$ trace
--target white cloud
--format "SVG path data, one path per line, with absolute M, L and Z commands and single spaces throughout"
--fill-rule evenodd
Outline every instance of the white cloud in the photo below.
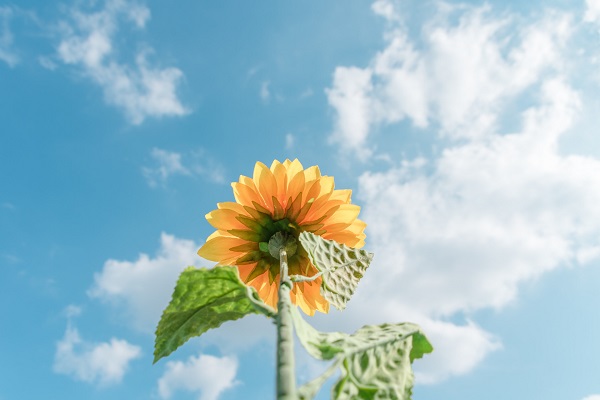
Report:
M 165 186 L 169 178 L 174 175 L 193 176 L 199 176 L 215 183 L 225 183 L 224 167 L 202 149 L 192 151 L 185 155 L 186 161 L 186 166 L 184 163 L 182 154 L 157 148 L 154 148 L 151 152 L 151 156 L 157 165 L 153 167 L 142 167 L 142 172 L 150 187 Z
M 560 52 L 571 31 L 570 16 L 549 11 L 541 18 L 527 25 L 519 24 L 518 18 L 508 15 L 503 18 L 493 17 L 489 7 L 454 7 L 443 3 L 438 7 L 437 14 L 424 23 L 418 39 L 423 44 L 416 46 L 417 41 L 411 39 L 391 1 L 379 0 L 373 4 L 374 11 L 388 19 L 389 27 L 386 33 L 387 47 L 376 55 L 366 68 L 340 66 L 335 69 L 332 87 L 326 90 L 329 102 L 336 112 L 332 142 L 352 150 L 364 161 L 373 153 L 367 139 L 376 125 L 395 123 L 408 117 L 416 127 L 424 128 L 435 122 L 446 136 L 457 139 L 473 138 L 492 133 L 497 121 L 497 111 L 502 105 L 539 81 L 547 71 L 559 71 L 562 67 Z
M 581 400 L 600 400 L 600 394 L 595 394 L 597 395 L 591 395 L 587 396 Z
M 481 328 L 474 321 L 468 320 L 463 324 L 449 322 L 430 316 L 414 307 L 416 302 L 406 302 L 398 293 L 405 288 L 402 283 L 388 277 L 382 278 L 383 274 L 392 275 L 397 264 L 387 264 L 374 261 L 345 311 L 341 312 L 333 311 L 328 315 L 324 316 L 319 315 L 313 319 L 315 327 L 324 331 L 337 331 L 352 332 L 364 325 L 406 322 L 419 324 L 434 347 L 434 352 L 415 362 L 414 367 L 417 384 L 434 384 L 451 377 L 467 373 L 479 364 L 489 353 L 502 347 L 499 338 Z M 393 282 L 397 284 L 395 289 L 389 289 Z M 376 252 L 375 260 L 380 259 L 380 254 Z M 422 294 L 421 300 L 430 293 Z
M 368 222 L 368 247 L 376 252 L 375 260 L 347 312 L 324 325 L 336 330 L 343 326 L 347 332 L 359 327 L 354 325 L 367 316 L 368 323 L 411 320 L 422 325 L 435 346 L 435 352 L 415 364 L 419 383 L 432 383 L 473 370 L 489 353 L 501 347 L 501 340 L 477 325 L 471 316 L 474 311 L 489 308 L 500 309 L 516 299 L 520 285 L 558 267 L 589 263 L 600 258 L 600 210 L 600 159 L 563 153 L 560 148 L 561 139 L 571 132 L 584 105 L 569 81 L 567 43 L 574 28 L 569 15 L 547 10 L 531 22 L 510 13 L 494 17 L 489 6 L 479 7 L 438 3 L 437 13 L 424 24 L 418 39 L 411 38 L 393 1 L 377 0 L 372 9 L 387 19 L 386 48 L 376 55 L 366 68 L 337 67 L 331 88 L 327 90 L 330 105 L 335 109 L 335 129 L 330 140 L 351 150 L 363 160 L 376 155 L 376 145 L 368 145 L 375 127 L 408 119 L 419 129 L 436 132 L 441 141 L 431 145 L 443 147 L 433 158 L 389 159 L 396 166 L 384 172 L 367 172 L 360 177 L 358 193 L 363 205 L 362 219 Z M 500 123 L 507 114 L 521 127 L 508 131 Z
M 434 352 L 426 356 L 415 364 L 415 379 L 418 384 L 433 384 L 454 376 L 466 374 L 474 368 L 491 352 L 501 348 L 500 340 L 484 330 L 471 321 L 463 325 L 459 325 L 416 315 L 411 321 L 417 321 L 424 331 L 434 347 Z M 396 320 L 403 317 L 396 313 Z
M 88 293 L 92 298 L 98 298 L 111 304 L 124 313 L 135 328 L 148 332 L 153 332 L 163 310 L 169 302 L 178 277 L 181 271 L 188 266 L 199 266 L 203 263 L 196 253 L 199 246 L 191 240 L 180 239 L 162 232 L 160 242 L 160 247 L 155 258 L 151 258 L 146 254 L 141 254 L 136 261 L 122 261 L 110 259 L 106 261 L 101 272 L 94 275 L 94 283 Z
M 286 150 L 290 150 L 294 147 L 295 139 L 294 135 L 291 133 L 287 133 L 285 136 L 285 148 Z
M 469 142 L 445 149 L 436 161 L 429 163 L 420 160 L 385 172 L 364 174 L 360 179 L 360 192 L 364 206 L 363 220 L 369 221 L 368 238 L 376 257 L 363 285 L 361 299 L 382 315 L 405 319 L 411 312 L 415 321 L 422 324 L 436 346 L 436 352 L 418 364 L 422 382 L 434 382 L 449 376 L 468 372 L 490 352 L 498 348 L 499 341 L 470 321 L 465 326 L 442 322 L 443 318 L 464 315 L 483 308 L 500 308 L 515 300 L 520 283 L 538 278 L 546 272 L 565 265 L 589 262 L 600 255 L 596 245 L 600 234 L 600 160 L 588 157 L 559 154 L 559 137 L 569 130 L 581 105 L 577 94 L 563 80 L 548 80 L 542 86 L 539 104 L 524 111 L 522 115 L 522 130 L 517 133 L 493 136 L 484 141 Z
M 179 274 L 186 266 L 207 267 L 213 265 L 197 256 L 198 245 L 194 242 L 162 233 L 159 248 L 155 257 L 151 258 L 146 254 L 141 254 L 136 261 L 123 261 L 110 259 L 105 262 L 102 271 L 94 275 L 94 283 L 88 291 L 89 296 L 105 302 L 125 316 L 132 327 L 146 333 L 153 334 L 164 308 L 168 305 Z M 270 320 L 261 315 L 251 315 L 240 320 L 225 324 L 217 330 L 210 330 L 202 336 L 203 343 L 216 345 L 224 352 L 246 351 L 262 340 L 274 340 L 274 331 Z M 244 332 L 243 336 L 238 335 L 240 331 Z
M 494 137 L 485 143 L 471 143 L 445 150 L 433 166 L 434 174 L 426 175 L 421 168 L 407 167 L 376 174 L 368 173 L 360 178 L 361 193 L 366 202 L 364 218 L 370 222 L 371 237 L 378 247 L 378 259 L 387 264 L 401 258 L 393 274 L 412 284 L 403 289 L 401 295 L 407 303 L 414 302 L 423 312 L 450 315 L 456 311 L 502 306 L 513 299 L 519 282 L 533 278 L 573 257 L 578 244 L 593 244 L 600 233 L 599 214 L 594 205 L 600 198 L 597 175 L 600 165 L 597 160 L 577 156 L 561 157 L 556 153 L 557 139 L 568 127 L 579 105 L 577 95 L 562 82 L 550 81 L 545 84 L 544 104 L 523 113 L 523 133 Z M 423 292 L 430 293 L 426 298 L 417 300 Z
M 12 9 L 8 7 L 0 7 L 0 60 L 6 63 L 10 67 L 14 67 L 18 63 L 19 59 L 13 48 L 14 37 L 10 29 L 9 23 L 13 13 Z
M 164 185 L 170 176 L 175 175 L 191 175 L 190 171 L 181 164 L 181 154 L 174 152 L 170 152 L 162 149 L 154 148 L 151 153 L 151 155 L 158 165 L 155 168 L 143 167 L 142 171 L 148 183 L 151 187 L 155 187 L 159 185 Z
M 314 93 L 313 89 L 309 87 L 299 94 L 299 99 L 305 99 L 313 96 L 314 94 Z
M 48 70 L 52 71 L 56 70 L 58 66 L 57 65 L 53 59 L 47 56 L 38 56 L 38 61 L 42 67 Z
M 161 399 L 169 399 L 175 391 L 182 390 L 200 393 L 199 400 L 216 400 L 222 392 L 233 387 L 236 383 L 235 379 L 238 363 L 236 359 L 231 357 L 223 357 L 221 358 L 208 355 L 201 355 L 197 357 L 192 356 L 186 362 L 174 361 L 167 362 L 165 372 L 158 382 L 158 388 Z
M 210 155 L 206 150 L 200 148 L 190 152 L 189 156 L 187 156 L 189 160 L 189 168 L 194 175 L 200 176 L 214 183 L 222 184 L 226 183 L 225 172 L 224 166 Z
M 141 356 L 141 348 L 131 344 L 124 340 L 112 338 L 109 342 L 94 343 L 85 341 L 81 338 L 77 329 L 71 326 L 69 321 L 64 337 L 57 343 L 53 369 L 55 373 L 67 375 L 80 381 L 106 386 L 120 383 L 128 369 L 131 361 Z
M 259 94 L 261 99 L 266 102 L 270 100 L 271 94 L 269 89 L 270 83 L 269 81 L 263 81 L 261 84 L 260 90 Z
M 584 16 L 584 21 L 591 22 L 600 23 L 600 0 L 586 0 L 586 10 Z
M 135 65 L 120 63 L 117 59 L 113 41 L 119 29 L 119 25 L 123 19 L 130 22 L 139 29 L 143 29 L 150 16 L 150 11 L 144 6 L 125 0 L 107 0 L 102 10 L 86 13 L 77 8 L 70 11 L 71 21 L 61 23 L 62 38 L 58 48 L 58 58 L 65 63 L 78 67 L 80 71 L 103 89 L 106 101 L 123 109 L 125 113 L 133 124 L 140 124 L 148 117 L 179 116 L 187 114 L 189 110 L 184 107 L 177 96 L 176 89 L 183 77 L 182 71 L 174 67 L 164 68 L 150 66 L 147 56 L 153 52 L 149 47 L 135 56 Z
M 82 309 L 80 306 L 72 305 L 68 305 L 64 311 L 65 316 L 70 320 L 70 319 L 78 316 L 82 314 Z

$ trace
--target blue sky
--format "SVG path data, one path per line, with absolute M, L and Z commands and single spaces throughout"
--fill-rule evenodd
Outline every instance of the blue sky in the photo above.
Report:
M 365 324 L 410 320 L 423 326 L 437 350 L 416 364 L 415 400 L 458 399 L 600 400 L 600 313 L 600 142 L 598 128 L 600 77 L 600 1 L 462 2 L 409 1 L 233 2 L 83 1 L 50 2 L 27 0 L 0 3 L 0 375 L 0 399 L 264 399 L 274 397 L 274 328 L 258 316 L 231 323 L 188 343 L 170 357 L 152 366 L 153 330 L 183 266 L 212 266 L 195 252 L 212 230 L 203 217 L 219 202 L 234 199 L 228 182 L 252 173 L 254 162 L 298 157 L 305 167 L 318 164 L 325 174 L 335 176 L 337 188 L 351 188 L 367 225 L 367 249 L 375 252 L 375 260 L 346 311 L 315 316 L 313 323 L 324 330 L 352 331 Z M 305 381 L 324 368 L 298 350 L 299 375 Z

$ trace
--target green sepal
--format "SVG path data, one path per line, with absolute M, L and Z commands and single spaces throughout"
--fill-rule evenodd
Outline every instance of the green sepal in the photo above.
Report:
M 192 337 L 199 336 L 210 329 L 218 327 L 225 322 L 239 319 L 249 314 L 256 313 L 273 317 L 277 314 L 274 309 L 263 302 L 253 288 L 244 284 L 240 279 L 237 268 L 226 266 L 218 266 L 211 269 L 189 267 L 180 274 L 171 301 L 163 313 L 160 321 L 156 330 L 154 363 L 170 354 Z
M 306 350 L 316 358 L 324 360 L 334 359 L 334 365 L 340 365 L 342 375 L 332 389 L 332 399 L 347 399 L 352 398 L 369 399 L 410 400 L 414 379 L 411 363 L 415 360 L 434 350 L 431 344 L 418 326 L 412 323 L 384 324 L 376 326 L 364 326 L 351 335 L 337 332 L 329 333 L 319 332 L 307 323 L 295 308 L 292 313 L 297 335 Z M 319 377 L 300 388 L 301 400 L 310 400 L 329 376 Z M 330 370 L 325 374 L 331 374 Z
M 343 310 L 353 294 L 359 282 L 369 265 L 373 257 L 373 253 L 370 253 L 364 250 L 352 248 L 334 241 L 325 239 L 319 236 L 309 232 L 302 232 L 299 236 L 299 240 L 306 251 L 312 263 L 322 274 L 322 280 L 321 291 L 323 296 L 335 307 L 340 310 Z

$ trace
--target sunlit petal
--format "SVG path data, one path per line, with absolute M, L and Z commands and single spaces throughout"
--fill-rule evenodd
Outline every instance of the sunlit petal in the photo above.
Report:
M 216 230 L 198 252 L 200 256 L 221 264 L 237 266 L 242 280 L 256 289 L 258 294 L 265 303 L 276 308 L 277 303 L 280 267 L 276 260 L 263 250 L 260 243 L 267 242 L 274 233 L 279 232 L 297 236 L 304 230 L 352 247 L 360 247 L 364 245 L 366 223 L 357 219 L 361 207 L 351 204 L 351 190 L 335 190 L 333 177 L 322 176 L 318 166 L 313 166 L 305 169 L 297 159 L 291 161 L 287 159 L 282 163 L 276 160 L 268 167 L 260 162 L 255 165 L 252 178 L 241 175 L 239 181 L 232 184 L 235 201 L 218 203 L 218 209 L 207 214 L 206 218 Z M 329 312 L 329 302 L 321 295 L 321 277 L 314 281 L 296 283 L 290 295 L 293 303 L 297 305 L 309 316 L 316 312 Z M 289 274 L 312 276 L 318 272 L 304 253 L 289 256 Z

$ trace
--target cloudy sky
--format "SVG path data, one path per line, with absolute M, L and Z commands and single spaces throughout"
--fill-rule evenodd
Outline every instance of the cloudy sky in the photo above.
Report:
M 375 252 L 375 260 L 346 311 L 316 316 L 312 322 L 321 329 L 351 332 L 365 324 L 410 321 L 423 326 L 437 350 L 416 364 L 415 400 L 462 399 L 600 400 L 600 157 L 600 0 L 469 1 L 400 1 L 226 2 L 114 0 L 0 2 L 0 383 L 0 399 L 269 399 L 274 391 L 274 328 L 264 317 L 248 317 L 189 342 L 170 357 L 152 366 L 153 331 L 180 272 L 187 265 L 212 266 L 195 253 L 212 229 L 203 217 L 219 202 L 234 199 L 228 182 L 252 173 L 254 163 L 298 157 L 305 167 L 318 164 L 324 174 L 335 176 L 337 188 L 350 188 L 368 226 L 366 248 Z M 309 379 L 324 368 L 299 350 L 298 365 L 301 382 Z

